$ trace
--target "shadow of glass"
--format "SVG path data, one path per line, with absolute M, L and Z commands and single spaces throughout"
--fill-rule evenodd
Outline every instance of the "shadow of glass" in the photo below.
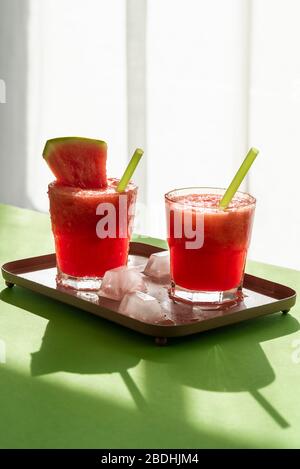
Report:
M 120 373 L 137 406 L 141 408 L 145 405 L 145 401 L 128 370 L 137 366 L 141 358 L 137 350 L 144 340 L 138 335 L 114 326 L 108 322 L 77 309 L 16 286 L 11 289 L 6 288 L 0 292 L 0 300 L 19 307 L 48 320 L 40 349 L 31 355 L 31 375 L 34 377 L 61 371 L 83 374 L 95 374 Z M 136 340 L 132 341 L 132 333 Z M 98 326 L 101 320 L 101 327 Z
M 0 291 L 0 300 L 25 310 L 48 320 L 40 350 L 32 353 L 31 368 L 31 376 L 16 373 L 10 369 L 0 369 L 3 410 L 0 422 L 1 443 L 8 447 L 108 447 L 112 448 L 133 447 L 172 447 L 177 448 L 203 447 L 207 448 L 248 447 L 248 442 L 226 434 L 218 430 L 203 428 L 200 424 L 196 428 L 187 421 L 185 411 L 185 397 L 181 386 L 175 386 L 172 400 L 169 399 L 170 386 L 176 383 L 171 382 L 167 370 L 163 370 L 164 379 L 161 378 L 162 367 L 154 365 L 163 362 L 163 356 L 167 349 L 155 346 L 152 338 L 145 337 L 74 308 L 19 287 Z M 59 385 L 59 392 L 55 381 L 48 382 L 34 378 L 58 371 L 87 374 L 120 373 L 136 406 L 132 407 L 125 406 L 113 396 L 111 400 L 103 395 L 100 388 L 98 394 L 85 392 L 75 387 L 70 388 Z M 131 375 L 130 369 L 136 366 L 142 359 L 146 360 L 150 367 L 143 391 L 147 394 L 147 400 L 141 393 Z M 159 399 L 154 398 L 159 383 Z M 36 431 L 42 421 L 43 431 Z M 10 425 L 12 413 L 14 417 L 14 426 Z M 177 432 L 176 428 L 182 428 L 183 432 Z
M 279 313 L 274 315 L 220 329 L 183 339 L 175 339 L 165 348 L 154 346 L 152 339 L 90 315 L 74 308 L 18 287 L 11 289 L 4 289 L 0 294 L 1 300 L 20 307 L 49 320 L 45 331 L 40 350 L 32 353 L 31 370 L 32 377 L 62 371 L 85 374 L 120 373 L 139 410 L 145 409 L 146 401 L 128 371 L 139 364 L 141 359 L 151 362 L 163 364 L 169 381 L 166 385 L 178 389 L 176 384 L 214 392 L 249 392 L 280 427 L 285 428 L 290 425 L 280 414 L 261 394 L 259 390 L 275 381 L 275 374 L 260 344 L 262 342 L 293 333 L 299 330 L 299 322 L 291 316 Z M 161 367 L 156 371 L 152 368 L 152 376 L 147 376 L 147 386 L 150 392 L 160 378 Z
M 174 380 L 193 388 L 217 392 L 249 392 L 256 400 L 283 429 L 290 425 L 261 394 L 259 390 L 275 381 L 275 374 L 260 344 L 262 342 L 278 338 L 299 331 L 299 322 L 291 316 L 278 313 L 273 315 L 247 322 L 233 325 L 229 328 L 225 328 L 202 334 L 201 339 L 194 337 L 184 343 L 177 341 L 176 352 L 171 345 L 163 358 L 168 362 L 170 372 Z

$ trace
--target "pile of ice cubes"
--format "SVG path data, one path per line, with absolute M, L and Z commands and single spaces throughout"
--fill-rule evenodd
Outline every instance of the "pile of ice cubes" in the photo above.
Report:
M 103 297 L 109 298 L 120 302 L 119 309 L 120 313 L 139 320 L 151 323 L 159 323 L 169 319 L 165 309 L 161 307 L 161 305 L 157 298 L 151 295 L 148 286 L 150 277 L 152 281 L 168 285 L 170 277 L 170 260 L 168 250 L 163 252 L 155 253 L 151 255 L 142 273 L 139 264 L 138 266 L 132 265 L 119 267 L 106 272 L 103 278 L 101 287 L 98 294 Z

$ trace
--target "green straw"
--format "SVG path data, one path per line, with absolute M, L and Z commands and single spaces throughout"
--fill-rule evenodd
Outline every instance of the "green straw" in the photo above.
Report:
M 257 156 L 260 151 L 252 147 L 249 151 L 244 160 L 233 179 L 225 193 L 223 197 L 219 203 L 219 207 L 222 209 L 226 209 L 237 191 Z
M 138 164 L 144 152 L 141 148 L 137 148 L 134 153 L 123 175 L 118 184 L 117 189 L 118 192 L 123 192 L 126 188 Z

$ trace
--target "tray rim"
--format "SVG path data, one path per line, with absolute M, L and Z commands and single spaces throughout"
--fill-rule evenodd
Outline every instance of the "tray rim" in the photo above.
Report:
M 170 325 L 152 324 L 143 322 L 129 317 L 107 308 L 58 290 L 28 279 L 23 278 L 19 275 L 23 273 L 37 271 L 43 269 L 56 267 L 55 253 L 39 256 L 24 258 L 7 262 L 2 265 L 1 270 L 2 274 L 7 286 L 11 287 L 15 285 L 26 288 L 32 291 L 78 308 L 84 311 L 95 315 L 101 318 L 149 336 L 160 338 L 182 337 L 233 324 L 282 311 L 287 312 L 295 305 L 297 293 L 291 287 L 252 275 L 245 273 L 245 281 L 246 287 L 252 291 L 263 294 L 276 301 L 260 306 L 255 306 L 239 311 L 193 323 Z M 130 244 L 130 249 L 129 253 L 146 257 L 155 252 L 160 252 L 166 249 L 138 241 L 132 241 Z M 33 262 L 33 259 L 36 263 L 35 268 L 28 270 L 28 264 Z M 256 282 L 264 284 L 266 289 L 257 289 Z M 284 297 L 277 295 L 280 290 L 285 291 Z

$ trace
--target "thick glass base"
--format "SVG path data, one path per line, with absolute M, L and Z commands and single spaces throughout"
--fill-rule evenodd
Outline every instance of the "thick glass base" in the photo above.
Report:
M 77 290 L 96 291 L 100 289 L 102 281 L 102 278 L 94 277 L 77 277 L 71 276 L 62 272 L 58 270 L 56 278 L 57 285 L 65 288 L 69 288 Z
M 243 296 L 241 288 L 235 288 L 230 290 L 224 291 L 200 291 L 188 290 L 184 288 L 179 286 L 172 282 L 171 286 L 169 290 L 169 295 L 172 300 L 181 302 L 189 304 L 198 305 L 206 309 L 218 309 L 223 307 L 227 307 L 231 304 L 233 305 L 242 300 Z

